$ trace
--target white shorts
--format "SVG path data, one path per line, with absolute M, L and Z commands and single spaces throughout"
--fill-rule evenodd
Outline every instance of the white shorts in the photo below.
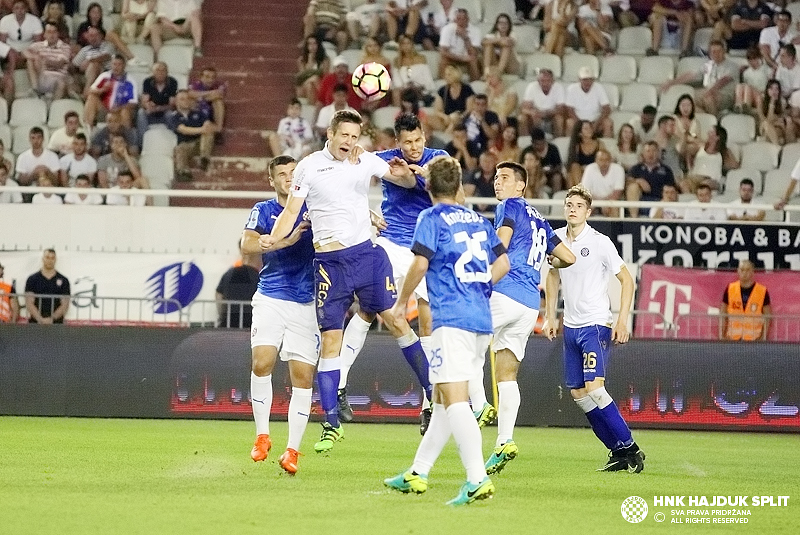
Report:
M 262 346 L 272 346 L 280 349 L 280 357 L 282 361 L 295 360 L 307 363 L 315 367 L 318 361 L 321 339 L 317 324 L 314 301 L 304 304 L 269 297 L 257 292 L 253 297 L 252 302 L 253 311 L 251 333 L 251 348 Z
M 383 237 L 379 236 L 374 242 L 383 248 L 386 252 L 392 266 L 395 283 L 398 293 L 400 292 L 402 285 L 415 256 L 413 252 L 409 249 L 396 244 Z M 414 294 L 417 299 L 428 301 L 427 287 L 425 277 L 414 290 Z
M 475 333 L 451 327 L 439 327 L 433 331 L 431 338 L 431 355 L 429 365 L 429 380 L 433 384 L 469 381 L 484 364 L 486 352 L 491 335 Z
M 492 350 L 496 352 L 502 349 L 509 349 L 513 354 L 520 363 L 524 359 L 526 345 L 536 323 L 539 311 L 526 306 L 501 293 L 493 292 L 490 300 L 494 337 L 492 343 Z

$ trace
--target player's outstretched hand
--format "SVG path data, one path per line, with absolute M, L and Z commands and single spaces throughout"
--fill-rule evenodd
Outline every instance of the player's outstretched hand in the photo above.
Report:
M 391 316 L 398 322 L 406 321 L 406 313 L 407 303 L 403 303 L 398 299 L 395 304 L 390 311 Z
M 357 164 L 361 155 L 366 151 L 361 145 L 356 144 L 350 152 L 348 159 L 349 163 L 353 165 Z
M 409 169 L 417 175 L 421 176 L 427 180 L 429 177 L 429 173 L 427 167 L 416 165 L 418 164 L 409 164 Z
M 266 251 L 273 247 L 277 240 L 272 236 L 268 234 L 260 236 L 258 241 L 262 251 Z
M 542 326 L 542 333 L 551 341 L 555 339 L 557 335 L 557 322 L 548 318 L 545 321 Z
M 612 332 L 612 341 L 619 344 L 624 344 L 628 342 L 630 338 L 630 334 L 625 323 L 622 321 L 618 321 L 615 325 Z
M 310 228 L 310 221 L 302 221 L 290 234 L 286 239 L 287 246 L 290 246 L 296 243 L 300 238 L 304 232 Z
M 385 219 L 381 215 L 377 213 L 370 209 L 370 219 L 372 226 L 376 227 L 376 228 L 379 233 L 387 229 L 388 225 Z

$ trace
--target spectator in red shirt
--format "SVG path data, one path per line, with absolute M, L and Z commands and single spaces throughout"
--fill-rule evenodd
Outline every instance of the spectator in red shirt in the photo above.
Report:
M 339 84 L 344 84 L 348 87 L 347 104 L 352 108 L 360 111 L 362 103 L 361 99 L 356 95 L 352 88 L 351 80 L 352 74 L 344 57 L 338 55 L 333 61 L 333 72 L 325 75 L 322 79 L 317 97 L 317 105 L 318 109 L 333 103 L 333 95 L 335 86 Z

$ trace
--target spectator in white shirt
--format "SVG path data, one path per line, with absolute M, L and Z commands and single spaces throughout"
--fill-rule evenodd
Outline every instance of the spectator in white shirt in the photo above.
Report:
M 730 203 L 733 208 L 727 209 L 727 216 L 729 220 L 759 221 L 763 221 L 766 215 L 766 211 L 751 208 L 747 206 L 752 204 L 755 189 L 753 179 L 745 178 L 740 181 L 739 191 L 740 198 L 735 200 Z
M 136 206 L 144 206 L 148 204 L 148 199 L 144 194 L 134 195 L 124 195 L 117 193 L 109 193 L 106 198 L 106 205 Z M 126 190 L 141 189 L 138 187 L 134 187 L 134 176 L 128 171 L 119 172 L 117 185 L 111 188 L 113 190 Z
M 15 0 L 13 5 L 12 12 L 0 19 L 0 40 L 5 43 L 17 52 L 23 52 L 35 41 L 41 40 L 43 32 L 43 28 L 41 20 L 28 12 L 28 6 L 26 0 Z
M 481 77 L 480 63 L 482 35 L 480 30 L 477 26 L 470 24 L 468 10 L 459 7 L 456 13 L 455 22 L 447 24 L 441 31 L 439 46 L 441 58 L 438 77 L 443 78 L 445 66 L 452 65 L 468 68 L 471 80 L 475 80 Z
M 537 81 L 529 83 L 526 88 L 518 117 L 520 125 L 520 132 L 530 133 L 535 127 L 550 133 L 555 137 L 559 137 L 565 134 L 565 121 L 566 117 L 565 100 L 565 89 L 561 82 L 555 81 L 553 73 L 550 69 L 545 68 L 540 70 L 537 76 Z
M 291 99 L 287 111 L 287 116 L 281 119 L 276 132 L 271 132 L 268 136 L 268 140 L 273 155 L 290 155 L 298 161 L 312 152 L 314 137 L 313 130 L 308 120 L 301 116 L 302 106 L 298 99 Z
M 327 138 L 327 130 L 334 115 L 337 111 L 346 110 L 353 110 L 347 103 L 348 89 L 347 85 L 343 84 L 338 84 L 334 86 L 333 95 L 333 102 L 330 104 L 321 108 L 319 112 L 315 126 L 316 132 L 323 143 Z
M 567 87 L 565 101 L 567 112 L 566 131 L 572 132 L 577 122 L 583 120 L 591 122 L 596 133 L 607 138 L 613 137 L 613 123 L 610 116 L 611 112 L 610 102 L 604 88 L 599 84 L 595 83 L 595 76 L 590 67 L 583 66 L 579 70 L 579 81 Z
M 23 53 L 27 61 L 28 74 L 32 87 L 32 96 L 51 94 L 53 99 L 62 99 L 66 93 L 69 77 L 68 70 L 71 60 L 72 54 L 70 46 L 59 39 L 57 26 L 51 23 L 46 23 L 44 32 L 45 40 L 36 42 L 30 45 Z
M 35 178 L 34 172 L 38 167 L 43 166 L 56 175 L 60 169 L 60 164 L 57 154 L 43 147 L 44 141 L 44 133 L 41 127 L 32 127 L 29 132 L 29 140 L 31 147 L 19 155 L 16 164 L 16 180 L 23 186 L 28 186 L 32 184 Z
M 59 178 L 61 186 L 74 186 L 77 177 L 83 175 L 88 176 L 93 183 L 97 172 L 97 163 L 95 159 L 87 153 L 87 141 L 86 137 L 82 132 L 75 135 L 73 142 L 73 152 L 60 158 L 60 167 Z
M 790 99 L 790 104 L 794 107 L 800 107 L 797 97 L 791 98 L 794 92 L 800 89 L 800 63 L 797 62 L 795 45 L 788 44 L 781 47 L 779 54 L 779 66 L 775 73 L 775 77 L 780 83 L 783 97 Z
M 47 148 L 61 156 L 72 152 L 73 148 L 73 141 L 76 134 L 84 132 L 80 127 L 80 121 L 78 113 L 74 110 L 70 110 L 64 114 L 64 125 L 51 133 Z
M 654 219 L 666 219 L 668 220 L 683 219 L 684 213 L 684 209 L 680 208 L 675 208 L 668 206 L 660 206 L 658 207 L 652 207 L 649 212 L 649 218 Z M 661 202 L 677 202 L 679 198 L 677 186 L 674 184 L 663 184 Z
M 79 205 L 103 205 L 103 199 L 102 195 L 95 193 L 88 194 L 71 192 L 66 193 L 64 199 L 64 204 Z M 75 179 L 74 188 L 78 188 L 83 189 L 92 187 L 90 179 L 87 175 L 80 174 Z
M 581 182 L 592 195 L 594 200 L 621 200 L 625 186 L 625 170 L 621 165 L 612 161 L 611 154 L 604 148 L 600 148 L 595 155 L 595 162 L 588 165 L 584 170 Z M 604 206 L 601 211 L 604 216 L 611 217 L 620 217 L 619 209 Z
M 32 204 L 63 204 L 62 198 L 58 195 L 51 193 L 36 193 L 31 200 Z M 53 173 L 42 167 L 36 169 L 36 174 L 38 175 L 37 184 L 40 187 L 53 187 L 55 181 Z
M 457 8 L 454 5 L 454 0 L 439 0 L 439 6 L 432 7 L 424 14 L 422 23 L 425 34 L 423 38 L 422 47 L 427 50 L 436 50 L 439 44 L 441 31 L 447 24 L 454 22 Z
M 195 0 L 158 0 L 156 12 L 157 21 L 151 28 L 151 43 L 157 57 L 163 41 L 179 37 L 191 37 L 194 44 L 194 57 L 202 57 L 201 47 L 202 43 L 202 24 L 200 16 L 200 10 Z
M 760 34 L 759 43 L 759 48 L 762 56 L 767 65 L 774 71 L 778 66 L 778 57 L 781 47 L 785 44 L 796 44 L 800 43 L 800 37 L 791 25 L 792 17 L 790 12 L 783 10 L 778 10 L 774 16 L 775 26 L 771 26 L 763 29 Z
M 15 180 L 9 178 L 9 172 L 5 165 L 0 164 L 0 204 L 9 203 L 22 203 L 23 199 L 22 194 L 18 192 L 4 191 L 5 188 L 11 188 L 20 186 Z
M 699 184 L 695 193 L 697 198 L 696 205 L 686 209 L 684 215 L 684 219 L 688 221 L 723 221 L 727 220 L 727 213 L 725 209 L 721 208 L 706 208 L 698 205 L 712 203 L 712 188 L 707 184 Z

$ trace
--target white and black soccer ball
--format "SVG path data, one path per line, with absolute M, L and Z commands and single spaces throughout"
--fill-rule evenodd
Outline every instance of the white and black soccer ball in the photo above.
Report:
M 351 81 L 354 90 L 357 95 L 364 100 L 370 102 L 379 100 L 387 94 L 391 85 L 391 78 L 388 69 L 379 63 L 371 62 L 360 65 L 354 70 Z

